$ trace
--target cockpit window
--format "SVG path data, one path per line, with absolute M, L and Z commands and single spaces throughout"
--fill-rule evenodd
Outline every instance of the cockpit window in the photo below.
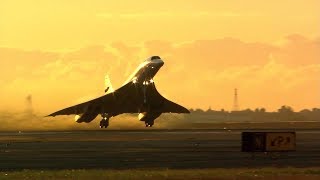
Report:
M 153 56 L 152 55 L 151 60 L 161 59 L 159 56 Z

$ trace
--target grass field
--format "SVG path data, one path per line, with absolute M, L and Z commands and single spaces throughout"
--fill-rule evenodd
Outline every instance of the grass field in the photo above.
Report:
M 290 179 L 296 180 L 301 179 L 306 180 L 308 179 L 313 180 L 320 179 L 320 167 L 308 168 L 293 168 L 289 167 L 287 168 L 268 168 L 250 169 L 246 168 L 228 169 L 185 169 L 181 170 L 175 169 L 148 169 L 116 170 L 92 169 L 86 170 L 82 169 L 72 170 L 32 170 L 10 171 L 0 171 L 0 179 L 78 179 L 96 179 L 94 180 L 103 179 L 242 179 L 282 179 Z

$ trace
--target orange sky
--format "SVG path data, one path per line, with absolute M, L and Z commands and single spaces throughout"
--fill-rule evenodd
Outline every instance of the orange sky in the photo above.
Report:
M 25 97 L 29 94 L 33 95 L 34 109 L 40 113 L 47 113 L 103 94 L 103 86 L 104 75 L 108 72 L 115 87 L 119 87 L 140 62 L 151 55 L 158 55 L 164 58 L 165 64 L 155 78 L 158 89 L 168 98 L 189 108 L 199 107 L 205 109 L 210 106 L 214 109 L 232 109 L 233 89 L 238 87 L 240 108 L 265 107 L 269 110 L 275 110 L 282 105 L 289 105 L 298 110 L 305 108 L 320 107 L 320 10 L 320 1 L 316 0 L 304 1 L 300 0 L 266 1 L 249 0 L 245 1 L 209 1 L 205 0 L 193 1 L 171 0 L 151 1 L 141 0 L 137 2 L 129 0 L 110 1 L 94 0 L 72 0 L 66 1 L 32 0 L 28 1 L 8 0 L 0 0 L 0 87 L 0 109 L 20 110 L 25 108 Z

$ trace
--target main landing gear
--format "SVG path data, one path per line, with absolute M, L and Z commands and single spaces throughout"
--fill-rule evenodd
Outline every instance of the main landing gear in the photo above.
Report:
M 100 128 L 107 128 L 109 125 L 109 118 L 104 117 L 100 122 Z
M 152 127 L 154 123 L 155 122 L 148 122 L 146 121 L 145 123 L 146 127 Z

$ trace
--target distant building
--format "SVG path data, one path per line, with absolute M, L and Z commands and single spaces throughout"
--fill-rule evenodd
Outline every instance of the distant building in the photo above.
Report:
M 239 111 L 238 97 L 237 88 L 235 88 L 234 91 L 234 95 L 233 106 L 232 111 Z

